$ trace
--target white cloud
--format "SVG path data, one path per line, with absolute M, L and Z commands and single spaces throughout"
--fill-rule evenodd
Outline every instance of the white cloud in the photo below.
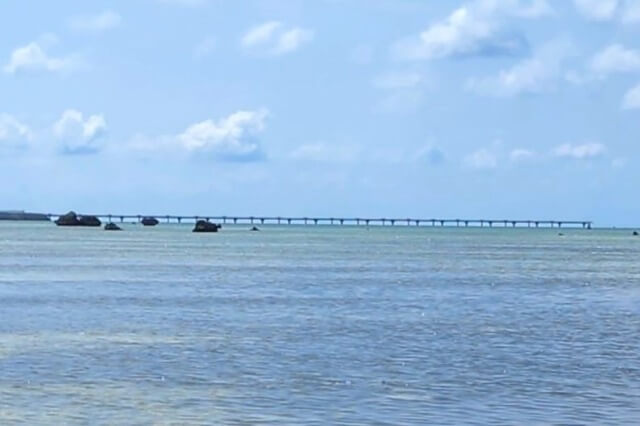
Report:
M 191 125 L 181 134 L 177 136 L 177 143 L 189 152 L 208 152 L 221 159 L 236 160 L 248 160 L 260 158 L 262 154 L 261 148 L 256 136 L 264 130 L 269 110 L 262 109 L 254 111 L 238 111 L 217 121 L 207 120 Z
M 625 95 L 623 101 L 623 109 L 640 109 L 640 83 L 638 85 L 629 90 Z
M 193 56 L 198 59 L 203 58 L 209 55 L 216 47 L 216 40 L 214 37 L 208 36 L 198 43 L 195 47 L 193 51 Z
M 242 41 L 243 46 L 247 47 L 251 47 L 257 45 L 266 43 L 270 41 L 273 37 L 275 31 L 282 27 L 282 23 L 275 21 L 270 21 L 252 28 L 243 36 Z
M 14 147 L 18 147 L 22 146 L 33 138 L 33 134 L 30 128 L 11 115 L 4 113 L 0 113 L 0 147 L 10 146 Z
M 535 52 L 533 56 L 517 64 L 510 69 L 502 70 L 497 76 L 482 78 L 472 78 L 467 83 L 468 88 L 479 93 L 494 96 L 513 96 L 525 93 L 537 93 L 550 89 L 561 74 L 561 66 L 570 51 L 570 44 L 564 41 L 556 41 L 547 44 Z
M 76 16 L 70 19 L 69 24 L 72 29 L 80 31 L 94 32 L 98 32 L 110 29 L 116 27 L 121 23 L 122 19 L 120 15 L 113 11 L 108 10 L 96 15 L 92 15 Z
M 574 0 L 574 4 L 578 11 L 587 18 L 592 20 L 603 21 L 610 20 L 615 17 L 619 4 L 618 0 Z
M 69 71 L 77 68 L 80 64 L 77 58 L 72 56 L 60 57 L 55 57 L 46 53 L 45 48 L 51 46 L 57 42 L 55 35 L 48 34 L 42 37 L 38 40 L 17 48 L 11 53 L 8 63 L 3 68 L 4 72 L 11 74 L 22 71 L 43 71 L 58 72 Z
M 273 54 L 282 54 L 295 51 L 302 45 L 312 40 L 314 36 L 313 31 L 301 28 L 294 28 L 281 34 L 278 38 L 275 46 L 273 49 Z
M 509 157 L 510 161 L 515 162 L 519 162 L 527 160 L 532 158 L 535 156 L 535 152 L 525 149 L 515 149 L 510 152 Z
M 61 117 L 53 126 L 53 132 L 55 136 L 60 142 L 63 153 L 74 154 L 81 154 L 97 152 L 100 148 L 98 144 L 100 136 L 104 134 L 107 128 L 105 119 L 103 115 L 93 115 L 89 116 L 85 119 L 81 112 L 73 109 L 69 109 L 64 111 Z
M 618 44 L 614 44 L 607 47 L 595 55 L 591 62 L 591 67 L 597 74 L 604 75 L 617 72 L 628 72 L 640 70 L 640 51 L 625 48 L 624 46 Z
M 564 144 L 557 147 L 553 150 L 553 154 L 557 157 L 579 159 L 586 159 L 598 157 L 602 155 L 606 152 L 605 146 L 599 143 L 588 143 L 580 145 Z
M 374 87 L 382 89 L 398 89 L 415 87 L 423 81 L 423 77 L 420 73 L 411 71 L 412 72 L 392 72 L 383 74 L 378 76 L 373 79 L 372 83 Z
M 537 0 L 526 2 L 519 0 L 475 0 L 464 5 L 455 10 L 445 19 L 432 25 L 415 37 L 401 41 L 393 47 L 394 55 L 402 59 L 430 59 L 457 55 L 508 54 L 518 53 L 526 49 L 527 43 L 523 37 L 502 30 L 502 21 L 507 17 L 530 18 L 536 18 L 551 13 L 552 9 L 546 0 Z
M 485 148 L 482 148 L 470 154 L 464 158 L 464 163 L 469 167 L 476 169 L 492 169 L 496 168 L 498 163 L 496 154 L 493 152 Z
M 282 23 L 275 21 L 270 21 L 252 28 L 242 37 L 241 42 L 242 46 L 248 49 L 263 49 L 263 52 L 273 55 L 280 55 L 292 52 L 298 49 L 304 44 L 310 42 L 314 37 L 313 31 L 303 28 L 298 27 L 286 28 Z

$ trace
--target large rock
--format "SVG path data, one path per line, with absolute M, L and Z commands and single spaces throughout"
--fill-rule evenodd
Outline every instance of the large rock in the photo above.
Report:
M 143 219 L 142 217 L 141 223 L 145 226 L 154 226 L 158 225 L 159 221 L 154 217 L 144 217 Z
M 193 232 L 218 232 L 218 231 L 220 227 L 218 224 L 212 223 L 205 220 L 198 220 L 195 225 Z
M 56 225 L 61 226 L 84 226 L 97 227 L 101 226 L 101 221 L 97 217 L 93 216 L 78 216 L 75 212 L 71 211 L 66 214 L 61 216 L 55 221 Z

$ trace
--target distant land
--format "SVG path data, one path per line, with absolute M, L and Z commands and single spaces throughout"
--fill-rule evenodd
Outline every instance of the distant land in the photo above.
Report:
M 5 220 L 28 221 L 50 221 L 49 217 L 45 214 L 37 213 L 33 213 L 22 211 L 0 211 L 0 220 Z

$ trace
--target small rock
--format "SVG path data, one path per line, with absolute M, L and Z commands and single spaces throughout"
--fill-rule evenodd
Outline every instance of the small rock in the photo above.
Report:
M 154 217 L 143 217 L 141 221 L 142 225 L 147 226 L 154 226 L 158 225 L 159 221 Z
M 218 224 L 212 223 L 205 220 L 198 220 L 196 223 L 194 228 L 192 232 L 218 232 L 218 231 L 220 227 Z
M 260 229 L 255 226 L 254 226 L 249 230 L 252 231 L 260 231 Z
M 114 223 L 112 223 L 110 222 L 105 225 L 104 229 L 108 231 L 120 231 L 122 230 L 119 226 Z

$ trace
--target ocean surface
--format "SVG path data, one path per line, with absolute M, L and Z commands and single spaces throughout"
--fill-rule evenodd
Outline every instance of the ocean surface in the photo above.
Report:
M 192 234 L 190 225 L 161 225 L 151 229 L 129 223 L 122 232 L 54 227 L 53 223 L 0 223 L 0 424 L 312 424 L 316 425 L 407 424 L 637 424 L 640 420 L 640 237 L 633 237 L 630 230 L 556 230 L 377 227 L 262 227 L 262 232 L 248 232 L 249 226 L 226 226 L 219 234 Z

